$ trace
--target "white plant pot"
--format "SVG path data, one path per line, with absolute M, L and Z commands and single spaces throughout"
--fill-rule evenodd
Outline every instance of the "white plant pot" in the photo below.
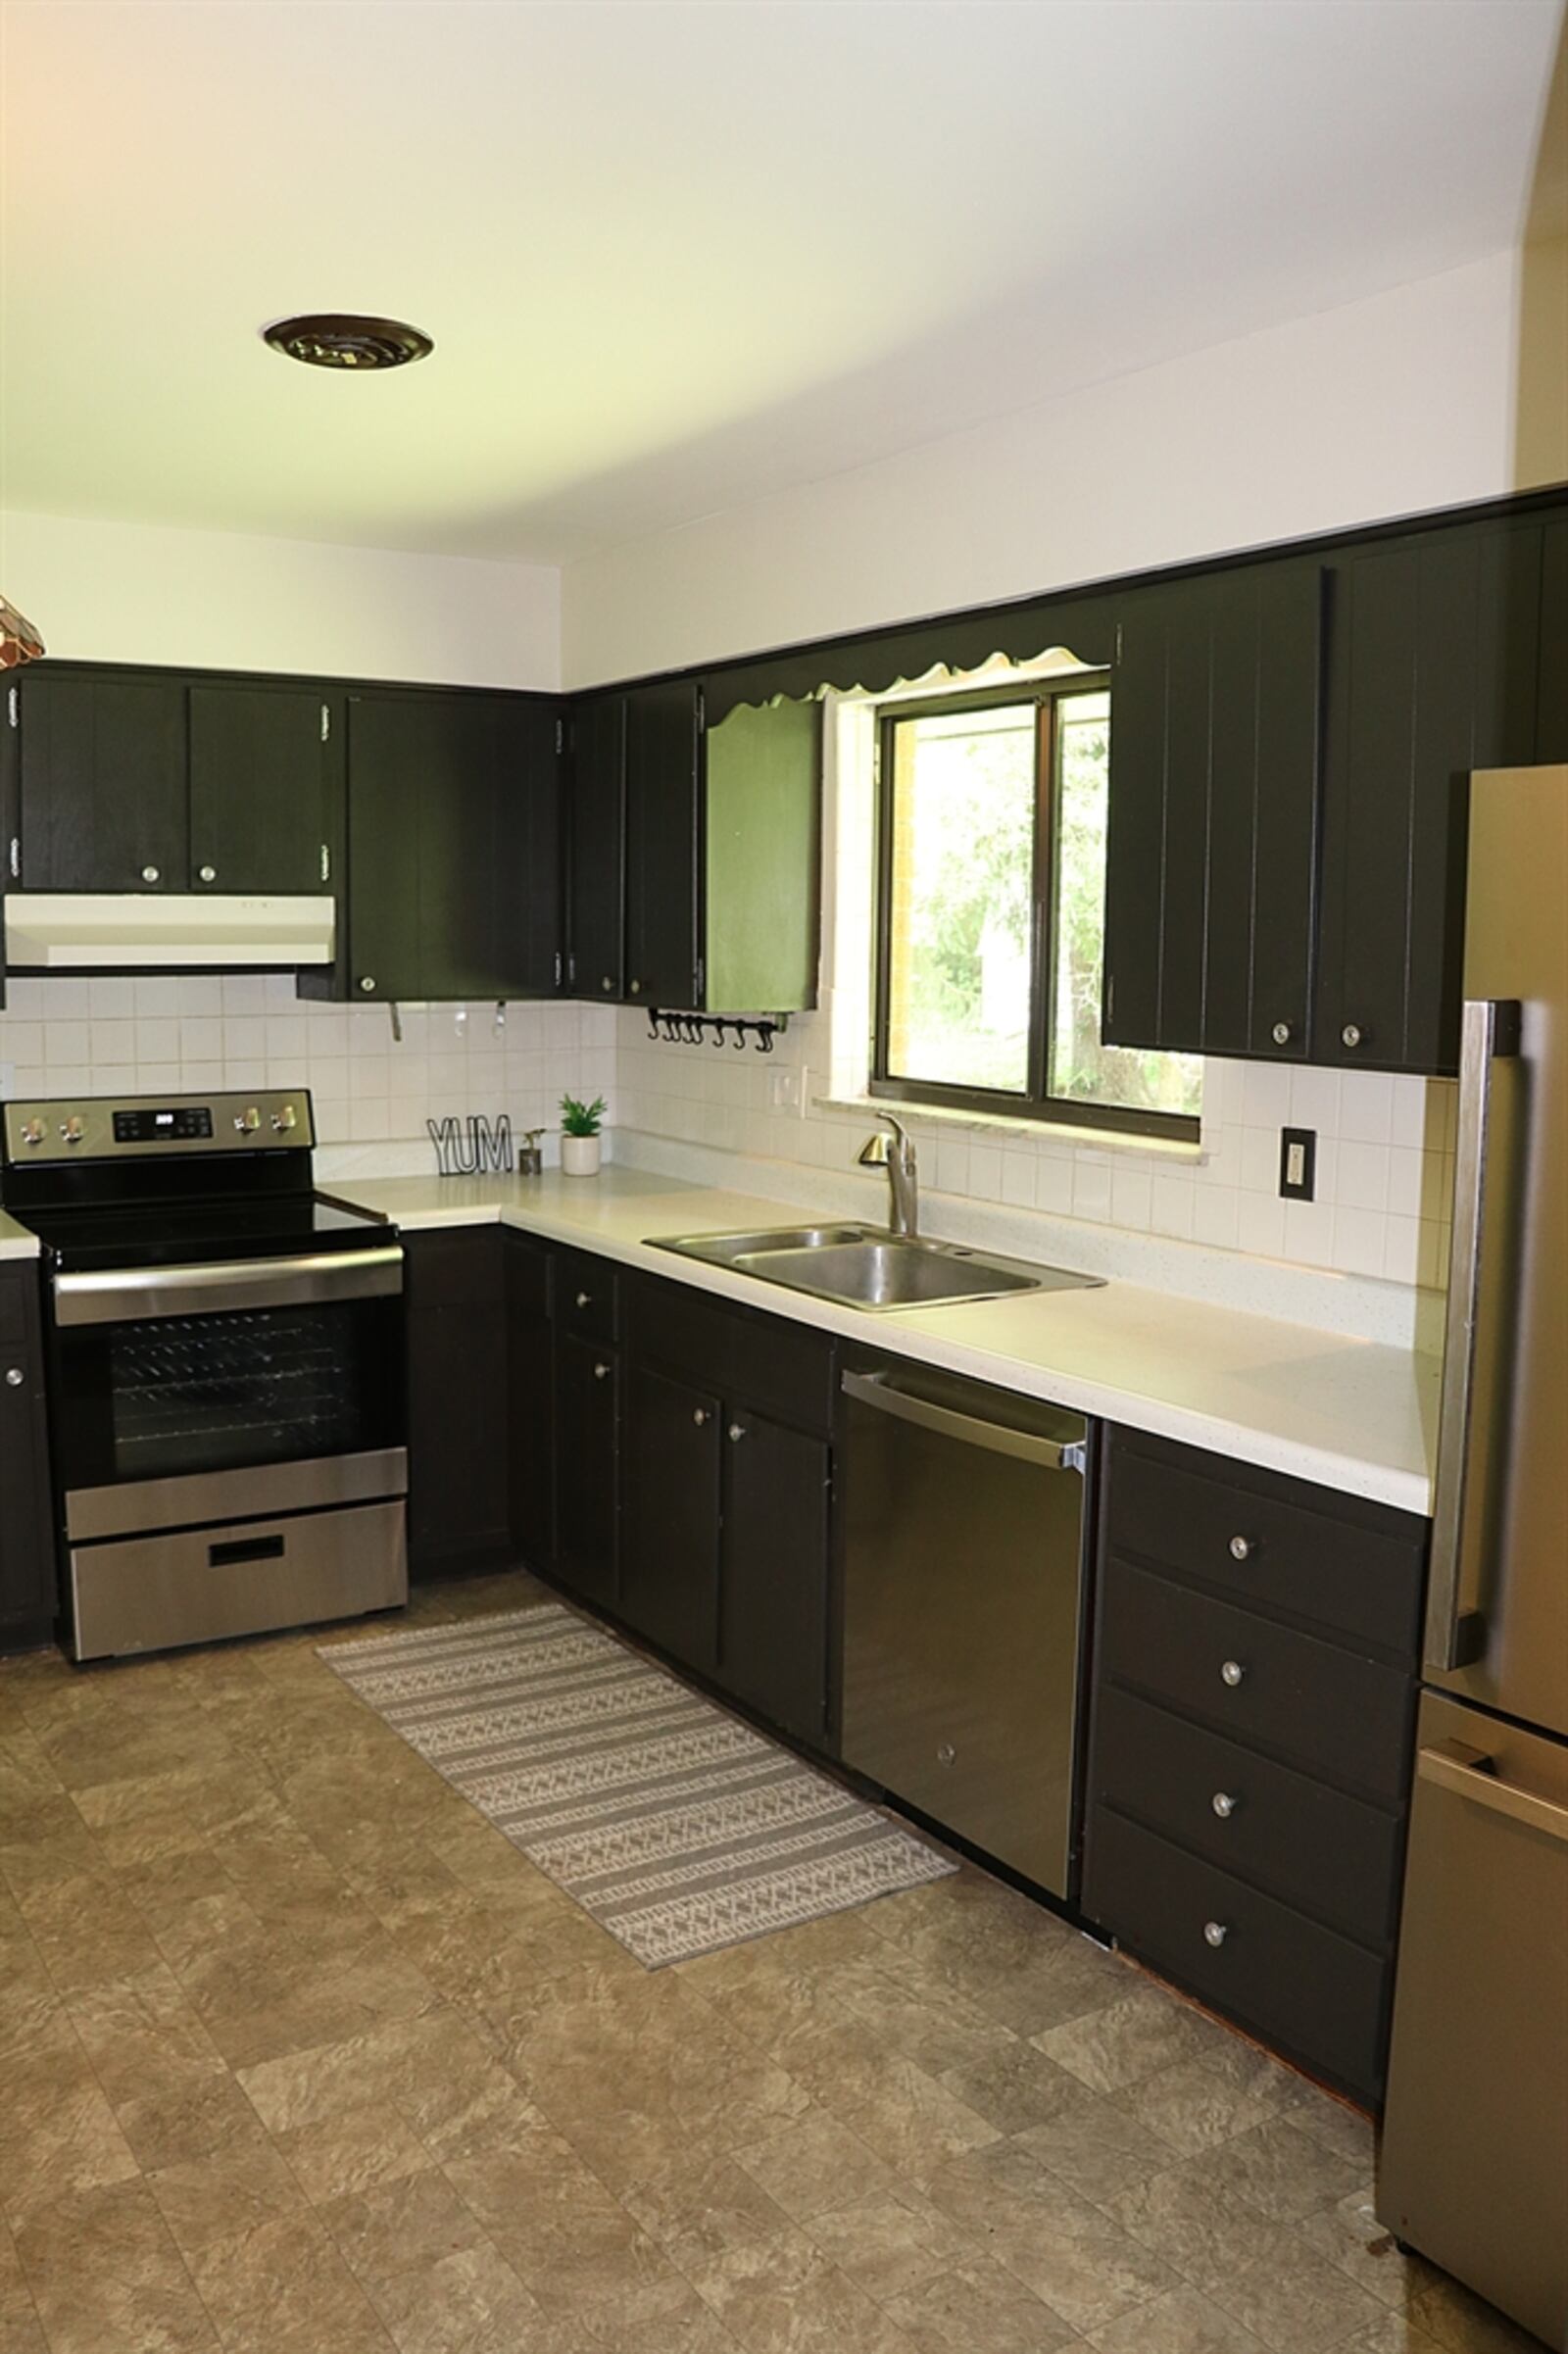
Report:
M 601 1139 L 598 1135 L 583 1137 L 563 1134 L 561 1149 L 561 1161 L 564 1174 L 574 1176 L 592 1176 L 598 1174 L 601 1166 Z

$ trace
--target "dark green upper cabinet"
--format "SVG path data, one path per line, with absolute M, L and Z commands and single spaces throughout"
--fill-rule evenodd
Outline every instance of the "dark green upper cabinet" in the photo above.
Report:
M 362 1000 L 455 1000 L 550 995 L 558 987 L 561 922 L 558 722 L 554 703 L 515 696 L 387 692 L 351 695 L 347 707 L 349 995 Z
M 627 998 L 642 1003 L 691 1008 L 702 1004 L 701 939 L 700 688 L 690 681 L 634 689 L 626 699 L 625 776 L 625 961 Z
M 1206 1054 L 1304 1058 L 1308 1046 L 1319 775 L 1323 575 L 1316 563 L 1247 565 L 1136 592 L 1124 605 L 1113 670 L 1106 883 L 1104 1037 L 1117 1046 Z
M 711 731 L 704 727 L 700 688 L 686 680 L 582 701 L 572 715 L 570 988 L 578 998 L 619 998 L 634 1004 L 721 1012 L 801 1010 L 816 1003 L 821 713 L 815 702 L 736 708 Z
M 188 888 L 188 807 L 185 681 L 175 676 L 57 669 L 45 663 L 13 682 L 12 724 L 17 736 L 17 795 L 9 868 L 24 889 L 56 892 L 179 891 Z
M 627 698 L 619 694 L 586 700 L 574 707 L 569 727 L 567 852 L 567 988 L 575 996 L 615 1001 L 624 995 L 625 910 L 625 767 Z
M 318 893 L 328 888 L 336 865 L 331 766 L 332 704 L 314 688 L 193 684 L 189 696 L 190 887 L 198 890 L 287 895 Z
M 1470 770 L 1527 763 L 1537 757 L 1544 534 L 1539 518 L 1464 524 L 1350 551 L 1333 567 L 1323 830 L 1323 906 L 1314 1029 L 1314 1059 L 1388 1070 L 1443 1073 L 1456 1068 L 1461 990 L 1465 849 Z
M 1543 536 L 1541 625 L 1535 759 L 1543 762 L 1568 761 L 1568 514 L 1559 514 L 1547 519 Z

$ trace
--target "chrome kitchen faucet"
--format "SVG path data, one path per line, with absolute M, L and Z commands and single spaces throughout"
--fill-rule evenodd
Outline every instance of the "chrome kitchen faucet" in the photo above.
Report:
M 918 1186 L 915 1145 L 901 1121 L 891 1113 L 880 1111 L 877 1115 L 893 1133 L 876 1132 L 866 1140 L 858 1156 L 859 1164 L 887 1168 L 890 1193 L 889 1229 L 894 1236 L 916 1239 L 918 1231 Z

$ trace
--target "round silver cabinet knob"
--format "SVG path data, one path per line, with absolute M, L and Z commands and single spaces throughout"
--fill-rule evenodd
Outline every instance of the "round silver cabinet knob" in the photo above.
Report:
M 731 1443 L 737 1443 L 744 1439 L 747 1434 L 745 1426 L 735 1421 L 728 1426 L 727 1435 Z
M 140 872 L 141 879 L 148 884 L 156 884 L 161 878 L 161 870 L 157 865 L 149 863 L 143 866 Z
M 607 994 L 612 994 L 614 985 L 612 977 L 607 974 L 602 977 L 601 987 L 603 992 Z
M 591 1295 L 584 1291 L 579 1290 L 574 1296 L 574 1305 L 581 1310 L 591 1304 Z
M 703 1427 L 711 1419 L 709 1409 L 699 1407 L 694 1410 L 692 1420 L 697 1427 Z
M 640 994 L 642 986 L 640 980 L 632 979 L 629 984 L 629 994 L 634 995 Z
M 1243 1683 L 1246 1672 L 1244 1665 L 1233 1659 L 1228 1659 L 1223 1662 L 1220 1672 L 1221 1679 L 1225 1686 L 1234 1690 Z
M 1292 1025 L 1285 1021 L 1278 1021 L 1272 1026 L 1271 1035 L 1274 1045 L 1283 1047 L 1290 1042 L 1292 1035 Z
M 1229 1552 L 1236 1561 L 1245 1563 L 1251 1555 L 1254 1548 L 1254 1541 L 1244 1535 L 1239 1534 L 1232 1537 L 1229 1543 Z
M 938 1745 L 936 1752 L 937 1763 L 945 1767 L 951 1767 L 956 1759 L 956 1749 L 954 1743 L 944 1742 Z
M 359 979 L 358 987 L 362 993 L 369 994 L 374 992 L 377 986 L 374 976 L 365 975 Z
M 595 1362 L 593 1369 L 594 1377 L 597 1381 L 602 1381 L 608 1378 L 612 1369 L 609 1363 L 601 1360 Z
M 1352 1022 L 1343 1025 L 1341 1036 L 1343 1046 L 1348 1050 L 1353 1050 L 1359 1047 L 1362 1042 L 1363 1033 L 1359 1025 Z
M 1212 1920 L 1205 1922 L 1202 1935 L 1209 1947 L 1218 1948 L 1226 1941 L 1229 1932 L 1227 1924 Z
M 1223 1791 L 1216 1791 L 1210 1800 L 1212 1813 L 1221 1820 L 1229 1820 L 1236 1811 L 1237 1801 L 1233 1794 Z
M 5 1380 L 8 1387 L 19 1388 L 23 1386 L 24 1379 L 24 1370 L 19 1366 L 11 1366 L 6 1369 Z
M 211 883 L 217 880 L 217 868 L 211 864 L 204 864 L 199 869 L 199 879 L 205 883 Z

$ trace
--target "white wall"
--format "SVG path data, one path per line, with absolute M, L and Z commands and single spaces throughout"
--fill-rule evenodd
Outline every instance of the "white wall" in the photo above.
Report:
M 563 581 L 564 673 L 569 686 L 680 665 L 1498 494 L 1514 487 L 1520 259 L 1509 254 L 1061 398 L 926 447 L 600 553 L 567 566 Z M 1537 436 L 1529 460 L 1537 481 L 1564 472 L 1554 436 Z
M 37 625 L 54 657 L 553 690 L 560 681 L 560 575 L 554 568 L 10 512 L 0 517 L 0 578 L 7 596 Z

